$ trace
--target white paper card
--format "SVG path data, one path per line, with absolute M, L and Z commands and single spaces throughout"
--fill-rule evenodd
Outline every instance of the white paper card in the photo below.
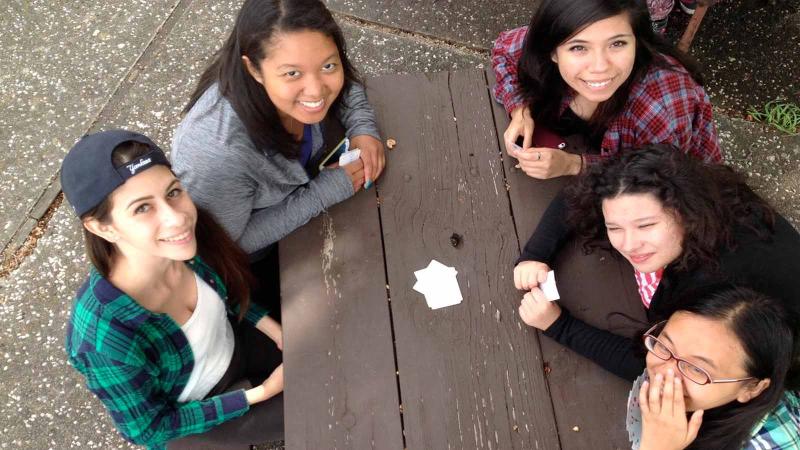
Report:
M 558 300 L 560 297 L 556 284 L 554 272 L 553 270 L 550 270 L 547 275 L 547 280 L 543 283 L 541 283 L 540 287 L 544 294 L 546 298 L 550 301 Z
M 356 149 L 349 150 L 341 154 L 339 158 L 339 166 L 344 166 L 353 162 L 359 159 L 360 155 L 360 149 L 356 148 Z
M 435 309 L 460 303 L 463 299 L 456 277 L 457 272 L 453 267 L 449 267 L 433 259 L 426 268 L 414 272 L 418 282 L 414 285 L 413 289 L 423 294 L 429 307 Z

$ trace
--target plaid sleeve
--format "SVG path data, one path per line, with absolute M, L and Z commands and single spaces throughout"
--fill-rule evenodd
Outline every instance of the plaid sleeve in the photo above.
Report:
M 492 66 L 497 82 L 493 90 L 494 98 L 503 105 L 508 113 L 523 104 L 523 100 L 518 91 L 517 65 L 522 53 L 522 47 L 529 27 L 525 26 L 500 33 L 494 44 L 491 53 Z
M 612 153 L 604 153 L 602 154 L 585 154 L 581 155 L 583 160 L 584 171 L 586 166 L 596 164 L 601 161 L 603 157 L 610 155 Z
M 800 448 L 800 399 L 793 391 L 786 391 L 780 403 L 755 426 L 751 439 L 744 446 L 743 450 L 787 450 Z
M 632 147 L 637 148 L 647 144 L 660 143 L 670 144 L 706 162 L 722 162 L 722 154 L 719 146 L 709 98 L 703 89 L 693 81 L 686 72 L 662 69 L 649 75 L 646 83 L 638 94 L 633 97 L 626 112 L 633 123 L 634 133 L 632 140 Z
M 246 321 L 253 326 L 257 324 L 260 319 L 268 315 L 268 310 L 253 302 L 250 303 L 244 317 L 245 321 Z M 238 304 L 234 311 L 238 316 L 239 309 Z
M 121 434 L 132 443 L 161 449 L 167 441 L 188 435 L 203 432 L 230 419 L 243 415 L 249 409 L 244 390 L 233 391 L 204 400 L 181 403 L 172 403 L 167 400 L 164 394 L 157 391 L 154 378 L 141 367 L 113 360 L 104 355 L 94 352 L 77 354 L 71 361 L 79 371 L 85 375 L 88 388 L 104 403 Z

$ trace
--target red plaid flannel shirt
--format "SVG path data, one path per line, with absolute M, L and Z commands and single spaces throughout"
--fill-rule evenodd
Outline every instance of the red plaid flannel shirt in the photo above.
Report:
M 676 60 L 662 54 L 675 67 L 671 69 L 652 67 L 642 79 L 634 84 L 624 110 L 609 123 L 601 144 L 600 155 L 585 155 L 585 160 L 590 163 L 626 148 L 637 148 L 647 144 L 662 143 L 671 144 L 702 160 L 710 162 L 722 162 L 723 158 L 719 144 L 710 101 L 705 91 Z M 503 104 L 508 113 L 525 102 L 518 91 L 517 67 L 528 27 L 521 27 L 501 33 L 495 42 L 492 52 L 492 63 L 497 82 L 494 91 L 495 99 Z M 563 100 L 562 111 L 567 108 L 571 100 L 571 96 Z

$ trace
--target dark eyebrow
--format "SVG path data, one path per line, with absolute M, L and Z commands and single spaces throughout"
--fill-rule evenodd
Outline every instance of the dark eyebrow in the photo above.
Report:
M 174 178 L 172 182 L 168 185 L 165 191 L 168 193 L 170 192 L 175 184 L 179 184 L 179 180 L 178 178 Z
M 127 205 L 126 209 L 128 209 L 136 203 L 140 202 L 141 201 L 148 200 L 153 198 L 153 196 L 146 196 L 138 198 L 137 198 L 133 200 Z M 168 193 L 173 187 L 176 183 L 179 183 L 179 180 L 175 177 L 170 184 L 167 187 L 165 191 L 166 192 Z
M 128 209 L 135 204 L 141 201 L 148 200 L 153 198 L 153 196 L 146 196 L 144 197 L 136 198 L 129 203 L 126 209 Z
M 298 67 L 298 65 L 291 63 L 286 63 L 288 64 L 283 64 L 277 67 L 277 69 L 281 70 L 289 68 L 294 68 Z M 338 49 L 337 50 L 325 59 L 324 61 L 329 61 L 334 58 L 338 58 L 339 54 Z
M 624 33 L 623 34 L 619 34 L 611 37 L 607 39 L 607 41 L 611 41 L 617 39 L 625 37 L 631 37 L 634 35 L 630 34 Z M 580 39 L 573 39 L 566 42 L 564 43 L 567 44 L 584 44 L 588 43 L 588 41 Z
M 707 358 L 701 356 L 695 355 L 690 355 L 690 357 L 701 360 L 702 361 L 709 365 L 709 366 L 715 370 L 718 370 L 716 366 L 712 361 Z M 663 336 L 664 338 L 670 342 L 674 347 L 674 342 L 670 339 L 669 335 L 664 331 L 663 330 L 661 334 L 659 337 Z M 686 359 L 684 358 L 682 357 L 682 359 Z

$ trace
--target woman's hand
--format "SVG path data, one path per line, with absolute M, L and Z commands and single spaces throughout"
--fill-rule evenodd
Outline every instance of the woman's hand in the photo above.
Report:
M 328 166 L 330 169 L 343 168 L 351 181 L 354 193 L 358 192 L 365 182 L 364 173 L 364 164 L 361 158 L 344 166 L 339 166 L 338 162 Z
M 670 367 L 665 380 L 662 374 L 657 374 L 652 383 L 645 381 L 640 388 L 639 397 L 639 402 L 642 415 L 642 438 L 640 450 L 673 450 L 684 449 L 693 442 L 697 435 L 702 422 L 703 410 L 698 410 L 693 413 L 690 420 L 687 420 L 683 393 L 682 380 L 676 376 Z
M 357 148 L 361 150 L 361 155 L 360 157 L 363 162 L 365 188 L 369 188 L 372 184 L 380 175 L 385 165 L 385 154 L 382 142 L 374 137 L 369 135 L 359 135 L 350 139 L 351 144 L 351 148 Z
M 525 150 L 517 151 L 515 156 L 519 162 L 517 167 L 524 171 L 528 176 L 539 179 L 546 179 L 568 175 L 576 175 L 580 173 L 582 164 L 582 160 L 580 155 L 568 153 L 563 150 L 543 147 L 538 147 L 534 148 L 525 148 Z
M 506 149 L 509 155 L 516 158 L 519 152 L 519 148 L 516 144 L 518 137 L 523 136 L 523 142 L 522 149 L 528 149 L 532 144 L 532 140 L 534 128 L 534 122 L 531 116 L 529 107 L 525 106 L 520 106 L 513 110 L 510 115 L 511 120 L 509 125 L 504 133 L 504 141 Z
M 254 387 L 245 391 L 245 394 L 249 405 L 265 401 L 273 397 L 283 391 L 284 387 L 283 364 L 280 364 L 261 385 Z
M 561 308 L 554 302 L 548 301 L 541 289 L 535 287 L 528 293 L 524 295 L 519 308 L 519 314 L 524 323 L 543 331 L 549 328 L 558 318 L 561 314 Z
M 255 327 L 275 342 L 276 346 L 282 351 L 282 326 L 276 321 L 272 318 L 268 316 L 263 316 L 257 323 Z
M 550 270 L 549 266 L 544 263 L 536 261 L 523 261 L 516 266 L 513 271 L 514 277 L 514 282 L 516 289 L 528 291 L 536 287 L 537 287 L 547 279 L 547 275 Z

